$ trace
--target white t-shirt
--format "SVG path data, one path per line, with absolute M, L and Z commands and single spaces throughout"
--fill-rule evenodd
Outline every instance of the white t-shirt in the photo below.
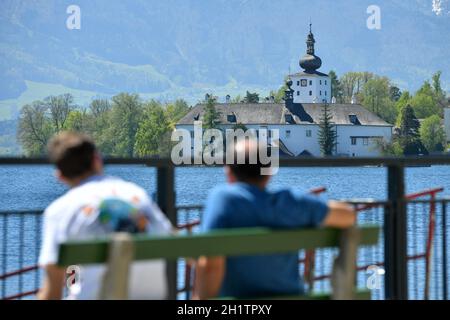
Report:
M 146 232 L 150 234 L 168 234 L 171 230 L 171 225 L 164 215 L 143 189 L 136 185 L 117 178 L 105 176 L 95 176 L 88 179 L 53 202 L 44 212 L 43 233 L 43 241 L 38 264 L 43 267 L 50 264 L 56 264 L 58 257 L 58 245 L 66 241 L 73 240 L 91 239 L 111 232 L 99 220 L 99 207 L 105 199 L 115 199 L 125 201 L 130 204 L 141 213 L 145 215 L 147 221 Z M 131 265 L 128 294 L 130 299 L 165 299 L 167 292 L 167 286 L 165 272 L 165 262 L 161 260 L 135 262 Z M 97 299 L 105 269 L 105 265 L 94 264 L 90 265 L 78 266 L 74 270 L 79 272 L 74 285 L 68 285 L 68 299 Z

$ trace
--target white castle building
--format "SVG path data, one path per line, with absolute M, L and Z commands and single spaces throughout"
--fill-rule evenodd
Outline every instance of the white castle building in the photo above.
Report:
M 324 103 L 328 103 L 337 135 L 337 143 L 334 154 L 345 156 L 379 156 L 378 141 L 383 140 L 387 142 L 391 140 L 393 126 L 358 104 L 336 104 L 331 94 L 331 82 L 328 75 L 317 71 L 321 66 L 321 59 L 315 55 L 315 40 L 311 28 L 307 38 L 307 54 L 299 60 L 302 71 L 290 75 L 286 84 L 288 88 L 285 92 L 284 103 L 230 103 L 228 98 L 226 103 L 216 103 L 215 108 L 219 115 L 217 126 L 222 129 L 233 129 L 239 124 L 243 125 L 248 129 L 260 129 L 279 130 L 279 141 L 271 141 L 271 143 L 278 145 L 282 154 L 292 156 L 321 156 L 319 141 L 319 125 Z M 176 129 L 188 129 L 193 137 L 193 126 L 195 121 L 202 120 L 205 104 L 197 104 L 176 124 Z
M 450 104 L 448 107 L 444 108 L 444 127 L 446 135 L 447 141 L 448 142 L 450 142 Z

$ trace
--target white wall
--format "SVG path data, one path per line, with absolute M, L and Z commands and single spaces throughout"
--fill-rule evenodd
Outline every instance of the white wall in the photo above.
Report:
M 392 135 L 392 127 L 388 126 L 364 126 L 342 125 L 337 127 L 338 141 L 337 150 L 337 154 L 360 157 L 379 156 L 380 154 L 376 143 L 376 139 L 371 137 L 381 137 L 387 142 L 391 141 Z M 356 137 L 356 145 L 352 145 L 352 141 L 351 137 Z M 364 138 L 361 137 L 367 137 L 367 145 L 364 145 Z
M 444 109 L 444 124 L 447 140 L 449 143 L 450 141 L 450 107 L 448 107 Z
M 328 104 L 331 100 L 331 85 L 330 80 L 328 76 L 309 76 L 305 75 L 303 76 L 291 76 L 291 80 L 293 81 L 292 89 L 294 90 L 294 103 L 313 103 L 316 96 L 317 98 L 317 103 L 322 103 L 325 99 Z M 301 87 L 301 80 L 306 78 L 307 82 L 307 87 Z M 309 95 L 309 91 L 312 91 L 312 96 Z M 300 91 L 300 95 L 296 95 L 298 91 Z M 296 84 L 300 81 L 300 85 Z M 310 85 L 310 81 L 313 83 Z
M 337 125 L 337 131 L 338 137 L 337 141 L 336 154 L 341 155 L 361 157 L 378 156 L 380 155 L 375 139 L 371 137 L 381 137 L 386 141 L 391 141 L 392 135 L 392 126 L 365 126 L 343 125 Z M 318 142 L 319 136 L 319 126 L 316 124 L 291 125 L 287 124 L 272 125 L 245 125 L 249 129 L 259 129 L 264 128 L 271 129 L 278 129 L 280 139 L 285 145 L 294 155 L 298 155 L 305 150 L 309 151 L 313 156 L 321 156 L 320 147 Z M 193 125 L 177 125 L 177 128 L 183 128 L 192 131 Z M 223 125 L 223 129 L 231 129 L 234 125 Z M 351 137 L 356 137 L 356 145 L 352 145 L 352 141 Z M 367 137 L 367 145 L 365 145 L 363 137 Z M 306 131 L 310 131 L 311 135 L 309 138 Z M 291 131 L 288 137 L 287 131 Z

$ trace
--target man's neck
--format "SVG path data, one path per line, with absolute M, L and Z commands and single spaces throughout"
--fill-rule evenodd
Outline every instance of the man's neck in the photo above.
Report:
M 70 180 L 66 183 L 68 184 L 70 188 L 74 188 L 85 182 L 87 180 L 93 177 L 104 174 L 101 172 L 92 172 L 88 173 Z
M 263 191 L 266 189 L 266 183 L 261 181 L 238 181 L 238 182 L 247 184 L 251 186 L 255 187 Z

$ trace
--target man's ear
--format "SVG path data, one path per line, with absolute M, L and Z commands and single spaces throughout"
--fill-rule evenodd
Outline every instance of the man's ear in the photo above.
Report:
M 93 163 L 92 164 L 93 168 L 92 168 L 95 173 L 100 174 L 103 172 L 103 160 L 99 152 L 95 152 L 93 159 Z
M 237 182 L 237 178 L 236 177 L 232 171 L 229 166 L 226 165 L 225 167 L 224 165 L 225 175 L 228 183 L 233 183 Z
M 54 173 L 55 177 L 61 182 L 65 184 L 68 184 L 68 179 L 64 177 L 60 170 L 58 169 L 56 169 Z

